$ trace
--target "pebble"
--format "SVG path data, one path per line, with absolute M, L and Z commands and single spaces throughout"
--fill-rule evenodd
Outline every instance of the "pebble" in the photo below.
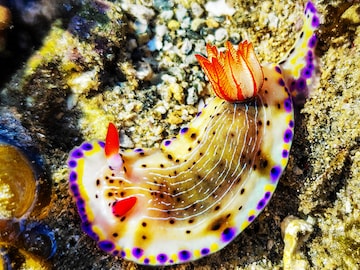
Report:
M 160 24 L 156 26 L 155 29 L 156 36 L 161 37 L 162 37 L 168 32 L 168 28 L 164 25 L 162 24 Z
M 167 109 L 165 108 L 166 107 L 161 105 L 159 106 L 154 109 L 156 113 L 157 112 L 160 113 L 162 115 L 166 113 L 167 111 Z
M 147 32 L 148 28 L 148 23 L 146 21 L 142 20 L 136 20 L 133 25 L 135 31 L 137 35 L 139 35 Z
M 226 29 L 224 28 L 218 28 L 215 32 L 215 40 L 218 42 L 222 42 L 228 39 L 228 33 Z
M 196 32 L 200 30 L 204 25 L 205 24 L 205 20 L 200 18 L 196 18 L 192 20 L 190 28 L 191 30 Z
M 163 44 L 161 38 L 160 38 L 156 36 L 150 40 L 147 44 L 148 47 L 150 51 L 162 50 L 161 49 L 163 48 Z
M 279 18 L 275 15 L 276 14 L 272 12 L 268 14 L 269 23 L 268 25 L 270 29 L 277 29 L 278 27 L 279 22 Z
M 180 24 L 179 21 L 175 20 L 170 20 L 167 26 L 168 26 L 168 27 L 171 31 L 175 31 L 179 29 L 180 28 Z
M 130 137 L 124 132 L 125 131 L 120 130 L 120 143 L 121 147 L 128 148 L 134 148 L 134 144 Z
M 199 17 L 201 17 L 204 11 L 202 7 L 197 3 L 196 2 L 192 2 L 191 5 L 191 10 L 193 15 L 198 18 Z
M 140 62 L 139 65 L 140 65 L 136 72 L 136 77 L 141 80 L 148 81 L 150 81 L 153 77 L 153 71 L 149 63 L 145 62 Z
M 174 12 L 171 10 L 166 10 L 160 13 L 160 19 L 161 17 L 164 21 L 168 21 L 172 19 L 174 15 Z
M 206 43 L 214 43 L 215 39 L 215 36 L 211 34 L 208 34 L 205 38 Z
M 240 34 L 236 32 L 235 33 L 231 33 L 230 36 L 230 41 L 234 44 L 238 44 L 240 42 L 241 38 Z
M 155 14 L 154 10 L 141 5 L 131 4 L 129 7 L 125 5 L 123 7 L 124 9 L 129 11 L 137 20 L 142 21 L 149 22 L 155 15 Z
M 187 29 L 190 28 L 191 23 L 191 19 L 190 17 L 186 17 L 182 20 L 181 24 L 181 28 L 183 29 Z
M 205 9 L 209 14 L 211 16 L 217 16 L 215 17 L 222 16 L 231 16 L 235 13 L 235 9 L 229 6 L 225 1 L 226 0 L 218 0 L 216 1 L 210 1 L 205 4 Z
M 207 27 L 212 28 L 217 28 L 219 27 L 219 23 L 213 18 L 208 18 L 207 17 L 206 22 Z
M 166 11 L 171 9 L 174 5 L 173 1 L 171 0 L 154 0 L 153 2 L 154 8 L 160 11 Z
M 187 89 L 188 94 L 186 99 L 186 103 L 190 105 L 193 105 L 197 103 L 198 101 L 198 97 L 197 92 L 195 88 L 196 87 L 191 87 Z
M 192 51 L 193 45 L 192 41 L 191 41 L 187 38 L 185 38 L 181 47 L 181 52 L 186 55 L 190 53 Z
M 175 16 L 178 21 L 183 21 L 187 15 L 187 10 L 184 6 L 180 5 L 179 5 L 175 12 Z

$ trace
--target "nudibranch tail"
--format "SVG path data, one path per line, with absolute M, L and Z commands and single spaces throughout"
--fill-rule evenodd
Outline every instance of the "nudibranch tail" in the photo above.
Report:
M 262 86 L 263 82 L 263 72 L 259 62 L 256 57 L 252 44 L 247 41 L 243 41 L 238 46 L 238 50 L 236 50 L 230 42 L 226 42 L 227 51 L 225 53 L 219 52 L 215 46 L 207 45 L 208 59 L 200 55 L 195 55 L 213 87 L 214 92 L 217 96 L 230 102 L 244 101 L 245 100 L 254 97 Z
M 88 235 L 97 241 L 100 248 L 109 253 L 145 265 L 171 265 L 196 260 L 222 249 L 238 235 L 258 216 L 268 203 L 288 162 L 294 129 L 294 109 L 289 89 L 300 89 L 302 82 L 307 88 L 308 78 L 306 70 L 313 74 L 314 44 L 315 40 L 314 31 L 318 24 L 317 14 L 313 5 L 308 3 L 305 12 L 304 31 L 288 59 L 278 64 L 260 66 L 250 43 L 244 40 L 236 51 L 230 43 L 226 44 L 227 51 L 219 52 L 215 46 L 207 45 L 208 58 L 197 55 L 198 60 L 212 85 L 216 96 L 209 101 L 188 126 L 182 128 L 175 138 L 164 140 L 159 149 L 148 149 L 138 148 L 131 150 L 120 149 L 118 132 L 113 124 L 109 124 L 105 142 L 97 140 L 85 142 L 71 151 L 68 161 L 70 191 L 76 202 L 83 229 Z M 293 81 L 297 86 L 291 88 Z
M 280 61 L 279 65 L 283 73 L 285 82 L 288 87 L 294 102 L 298 104 L 303 103 L 315 83 L 317 78 L 316 74 L 316 70 L 318 66 L 317 60 L 315 54 L 315 50 L 317 42 L 317 38 L 315 32 L 318 28 L 320 23 L 319 16 L 313 3 L 309 1 L 306 5 L 304 13 L 304 20 L 302 29 L 296 42 L 284 60 Z

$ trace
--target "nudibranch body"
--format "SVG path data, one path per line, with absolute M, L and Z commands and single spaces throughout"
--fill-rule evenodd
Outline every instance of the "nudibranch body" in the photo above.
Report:
M 286 59 L 278 64 L 262 66 L 258 63 L 251 44 L 245 41 L 235 50 L 229 42 L 226 53 L 219 53 L 215 47 L 207 46 L 208 58 L 197 56 L 217 95 L 203 108 L 188 126 L 181 129 L 177 137 L 165 140 L 159 149 L 148 149 L 120 150 L 116 128 L 110 123 L 106 142 L 97 140 L 84 143 L 72 151 L 68 161 L 70 190 L 75 199 L 84 231 L 98 242 L 99 247 L 109 253 L 141 264 L 156 265 L 170 265 L 195 260 L 219 250 L 225 246 L 250 224 L 268 203 L 287 164 L 293 136 L 294 123 L 292 95 L 305 92 L 315 72 L 314 64 L 316 39 L 314 32 L 320 23 L 314 5 L 310 2 L 306 5 L 304 25 L 298 40 Z

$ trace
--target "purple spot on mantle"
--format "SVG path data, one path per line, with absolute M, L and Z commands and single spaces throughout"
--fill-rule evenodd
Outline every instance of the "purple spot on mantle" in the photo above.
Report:
M 281 167 L 279 166 L 274 166 L 270 171 L 270 176 L 272 181 L 275 182 L 279 179 L 281 172 Z
M 204 255 L 206 255 L 210 253 L 210 252 L 209 248 L 204 248 L 201 250 L 201 254 Z
M 92 150 L 93 148 L 92 144 L 88 143 L 83 143 L 85 144 L 82 144 L 81 148 L 86 151 Z
M 202 113 L 202 111 L 199 111 L 196 115 L 196 117 L 199 117 Z
M 290 98 L 286 99 L 285 99 L 284 103 L 284 107 L 286 111 L 287 112 L 289 112 L 287 113 L 291 112 L 292 108 L 292 102 Z
M 271 192 L 267 191 L 264 196 L 265 199 L 269 199 L 271 195 Z
M 114 243 L 110 241 L 104 240 L 105 241 L 100 241 L 98 244 L 99 247 L 103 250 L 107 252 L 108 252 L 112 251 L 115 247 Z
M 312 19 L 312 25 L 315 29 L 316 28 L 319 26 L 319 18 L 316 16 L 315 15 Z
M 257 207 L 257 211 L 258 210 L 264 209 L 263 208 L 266 204 L 266 200 L 265 199 L 261 199 L 258 203 Z
M 126 252 L 125 251 L 121 251 L 120 254 L 121 257 L 125 257 L 126 256 Z
M 312 13 L 315 13 L 316 11 L 316 9 L 313 3 L 309 1 L 306 6 L 305 11 L 306 14 L 308 10 L 309 11 Z
M 72 184 L 71 183 L 70 188 L 74 196 L 77 197 L 79 196 L 79 189 L 77 184 Z
M 235 236 L 236 230 L 235 228 L 227 228 L 222 232 L 221 237 L 223 242 L 228 242 L 232 240 Z
M 166 147 L 170 145 L 171 144 L 171 140 L 165 140 L 164 142 L 164 146 L 166 146 Z
M 85 203 L 83 199 L 79 198 L 76 203 L 78 209 L 82 212 L 85 210 L 84 207 Z
M 317 42 L 317 38 L 315 34 L 309 39 L 308 45 L 310 48 L 314 48 L 315 47 Z
M 297 81 L 297 87 L 295 87 L 299 90 L 297 91 L 304 91 L 304 90 L 306 87 L 306 83 L 305 79 L 301 78 L 300 77 Z
M 311 78 L 312 74 L 312 70 L 308 68 L 304 68 L 301 73 L 301 76 L 305 78 Z
M 184 134 L 188 131 L 188 127 L 183 127 L 182 129 L 181 127 L 180 134 L 184 135 L 182 134 Z
M 140 153 L 145 151 L 141 148 L 135 148 L 133 151 L 137 153 Z
M 157 259 L 158 262 L 163 264 L 164 263 L 168 260 L 168 258 L 166 254 L 158 254 Z
M 282 152 L 282 156 L 283 158 L 287 158 L 289 154 L 288 150 L 284 149 Z
M 280 86 L 285 86 L 285 83 L 283 79 L 281 77 L 278 82 Z
M 294 126 L 294 121 L 292 120 L 290 120 L 289 125 L 289 127 L 293 128 Z
M 68 165 L 70 168 L 73 168 L 77 166 L 77 162 L 74 160 L 69 160 Z
M 291 129 L 287 129 L 285 132 L 284 136 L 284 140 L 287 144 L 288 143 L 292 140 L 293 134 L 293 133 Z
M 251 222 L 255 219 L 255 215 L 252 215 L 248 217 L 248 221 Z
M 185 261 L 189 260 L 191 258 L 191 254 L 190 251 L 186 250 L 183 250 L 178 253 L 179 257 L 180 260 Z
M 81 158 L 82 156 L 83 158 L 83 152 L 79 149 L 78 148 L 76 149 L 72 152 L 71 156 L 77 159 Z
M 82 219 L 83 222 L 82 222 L 81 226 L 82 230 L 86 233 L 93 239 L 98 242 L 99 238 L 97 234 L 93 232 L 90 222 L 87 220 L 87 216 L 84 214 L 85 215 L 81 215 Z
M 277 73 L 281 74 L 282 72 L 279 66 L 276 66 L 275 69 Z
M 133 248 L 132 250 L 132 254 L 135 258 L 139 259 L 143 254 L 144 253 L 143 249 L 137 248 Z
M 105 146 L 105 142 L 101 141 L 98 142 L 100 147 L 104 148 Z

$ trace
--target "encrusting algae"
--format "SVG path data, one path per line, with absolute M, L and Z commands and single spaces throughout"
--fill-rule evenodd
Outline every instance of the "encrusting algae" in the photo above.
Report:
M 164 138 L 173 136 L 196 115 L 198 103 L 207 102 L 210 91 L 193 54 L 205 52 L 205 42 L 212 41 L 215 46 L 222 47 L 226 35 L 234 45 L 245 39 L 251 40 L 261 63 L 273 62 L 283 57 L 295 40 L 295 33 L 301 29 L 303 2 L 265 1 L 259 3 L 252 1 L 214 1 L 218 4 L 224 3 L 235 10 L 234 15 L 209 16 L 204 1 L 196 1 L 196 5 L 187 1 L 122 2 L 86 1 L 86 5 L 65 22 L 62 18 L 54 24 L 43 46 L 0 92 L 0 104 L 16 108 L 23 121 L 41 142 L 41 154 L 49 165 L 54 182 L 52 199 L 55 203 L 43 219 L 56 232 L 57 250 L 50 264 L 56 269 L 79 268 L 79 260 L 84 268 L 109 269 L 114 268 L 129 269 L 142 267 L 105 255 L 80 231 L 80 222 L 69 194 L 65 162 L 70 149 L 84 140 L 92 138 L 104 138 L 108 122 L 113 122 L 120 127 L 120 143 L 129 147 L 157 147 Z M 304 264 L 323 269 L 345 268 L 354 269 L 359 268 L 359 237 L 360 173 L 359 138 L 360 100 L 359 86 L 360 32 L 357 14 L 358 4 L 347 2 L 346 6 L 339 2 L 327 3 L 314 1 L 321 15 L 317 54 L 321 70 L 319 87 L 314 89 L 301 112 L 295 112 L 296 127 L 288 165 L 270 203 L 259 217 L 228 246 L 218 253 L 193 263 L 172 267 L 168 269 L 200 268 L 249 269 L 253 267 L 267 269 L 280 269 L 299 257 Z M 291 214 L 305 220 L 314 220 L 313 231 L 304 243 L 295 237 L 293 244 L 284 246 L 280 228 L 281 221 Z M 170 21 L 179 22 L 173 28 L 168 28 Z M 151 70 L 144 68 L 143 62 L 149 63 Z M 300 254 L 291 252 L 301 246 Z M 287 253 L 289 260 L 282 260 Z M 149 18 L 143 14 L 152 14 Z

